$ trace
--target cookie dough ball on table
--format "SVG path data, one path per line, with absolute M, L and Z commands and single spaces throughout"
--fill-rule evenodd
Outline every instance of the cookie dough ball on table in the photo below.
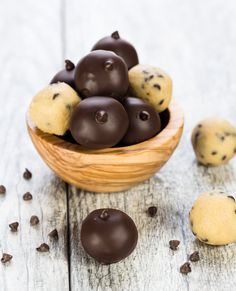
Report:
M 29 112 L 30 117 L 37 127 L 44 132 L 52 134 L 60 135 L 64 135 L 69 128 L 70 121 L 74 107 L 80 102 L 80 98 L 74 90 L 68 85 L 64 83 L 56 83 L 48 86 L 38 93 L 33 99 L 30 105 Z
M 217 118 L 208 118 L 198 123 L 194 129 L 192 133 L 192 144 L 197 158 L 200 163 L 207 166 L 216 166 L 220 165 L 225 164 L 235 155 L 236 151 L 236 128 L 227 121 L 223 119 Z
M 133 96 L 138 97 L 147 101 L 159 112 L 161 112 L 168 108 L 170 102 L 172 97 L 172 81 L 170 77 L 166 73 L 160 69 L 152 66 L 139 64 L 131 69 L 129 72 L 129 76 L 130 90 Z
M 236 205 L 234 197 L 229 194 L 219 191 L 214 191 L 204 193 L 198 197 L 193 206 L 189 214 L 189 218 L 193 234 L 201 241 L 207 244 L 214 245 L 223 245 L 235 242 L 236 240 Z

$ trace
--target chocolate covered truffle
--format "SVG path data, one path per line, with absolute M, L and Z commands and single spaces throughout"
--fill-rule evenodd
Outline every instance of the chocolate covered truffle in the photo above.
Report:
M 62 70 L 57 73 L 53 78 L 50 83 L 51 84 L 61 82 L 63 82 L 69 85 L 73 88 L 75 88 L 74 79 L 75 65 L 69 60 L 65 60 L 65 69 Z
M 104 148 L 111 147 L 115 145 L 122 139 L 126 132 L 128 128 L 128 117 L 126 112 L 122 105 L 116 100 L 112 98 L 106 97 L 101 97 L 97 96 L 85 99 L 76 107 L 73 113 L 70 126 L 70 130 L 73 137 L 78 143 L 85 147 L 93 149 L 99 149 Z
M 120 37 L 118 31 L 115 31 L 109 36 L 103 38 L 96 43 L 92 49 L 93 51 L 102 49 L 103 50 L 113 51 L 114 52 L 118 55 L 123 58 L 127 65 L 128 69 L 129 69 L 138 64 L 139 62 L 137 53 L 133 45 L 127 41 L 121 38 Z
M 97 209 L 90 213 L 85 219 L 82 224 L 81 233 L 81 239 L 82 245 L 85 250 L 88 254 L 99 262 L 105 264 L 109 264 L 118 262 L 123 259 L 130 255 L 136 246 L 138 238 L 138 234 L 136 226 L 133 221 L 128 215 L 121 211 L 116 209 Z
M 121 142 L 125 145 L 130 145 L 138 143 L 146 140 L 156 135 L 161 129 L 161 121 L 159 115 L 152 106 L 143 100 L 139 98 L 132 97 L 128 97 L 123 100 L 123 105 L 129 117 L 129 128 Z
M 128 72 L 127 67 L 123 59 L 115 54 L 116 53 L 103 50 L 98 50 L 90 53 L 81 59 L 77 65 L 75 71 L 75 83 L 76 89 L 80 94 L 84 98 L 95 96 L 106 96 L 113 97 L 120 100 L 124 96 L 126 95 L 128 88 Z

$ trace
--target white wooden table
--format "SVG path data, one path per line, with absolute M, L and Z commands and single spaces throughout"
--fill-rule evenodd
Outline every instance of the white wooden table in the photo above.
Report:
M 236 159 L 226 166 L 215 168 L 205 168 L 196 163 L 190 143 L 191 128 L 202 118 L 217 114 L 236 123 L 236 23 L 236 0 L 139 0 L 93 0 L 39 0 L 0 0 L 0 62 L 1 66 L 0 79 L 0 184 L 6 185 L 7 193 L 0 196 L 0 253 L 7 252 L 14 256 L 9 265 L 0 264 L 0 291 L 85 290 L 146 290 L 171 290 L 215 291 L 236 290 L 236 245 L 221 247 L 211 247 L 201 244 L 195 240 L 188 225 L 188 212 L 194 200 L 202 192 L 216 187 L 232 193 L 236 193 Z M 120 34 L 135 44 L 140 56 L 140 62 L 159 66 L 168 72 L 174 80 L 174 97 L 181 103 L 185 113 L 185 131 L 180 145 L 168 163 L 154 178 L 131 190 L 123 193 L 97 194 L 81 191 L 67 185 L 53 174 L 40 159 L 33 147 L 26 132 L 25 115 L 31 97 L 49 82 L 54 73 L 62 67 L 64 58 L 69 58 L 76 62 L 82 56 L 87 53 L 97 40 L 117 29 Z M 81 247 L 79 233 L 82 219 L 92 210 L 99 207 L 114 207 L 126 211 L 135 221 L 139 231 L 139 240 L 137 248 L 129 258 L 117 264 L 105 266 L 96 263 L 86 255 Z M 188 255 L 196 250 L 200 251 L 201 261 L 192 264 L 192 272 L 186 276 L 179 273 L 179 266 L 186 261 Z M 173 252 L 168 248 L 169 239 L 180 239 L 179 251 Z M 50 252 L 44 254 L 36 252 L 35 248 L 44 242 L 50 244 Z M 157 205 L 158 215 L 151 219 L 146 213 L 147 207 Z M 59 242 L 53 242 L 48 237 L 48 233 L 55 228 L 59 231 Z M 16 221 L 20 222 L 18 233 L 11 233 L 7 224 Z M 26 167 L 33 172 L 33 178 L 27 182 L 21 177 Z M 33 228 L 28 222 L 32 214 L 40 218 L 40 224 Z M 22 196 L 27 190 L 33 194 L 33 201 L 24 202 Z

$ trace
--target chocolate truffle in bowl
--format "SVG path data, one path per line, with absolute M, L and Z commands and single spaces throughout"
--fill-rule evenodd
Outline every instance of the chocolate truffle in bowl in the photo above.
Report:
M 62 70 L 57 73 L 53 78 L 50 83 L 51 84 L 61 82 L 63 82 L 69 85 L 73 88 L 75 88 L 74 79 L 75 65 L 69 60 L 65 60 L 65 69 Z
M 138 64 L 139 63 L 138 56 L 136 50 L 132 44 L 120 37 L 120 36 L 117 30 L 110 35 L 101 39 L 96 43 L 92 49 L 93 50 L 99 50 L 101 49 L 115 52 L 116 54 L 123 58 L 127 65 L 128 69 L 129 69 Z
M 121 103 L 114 99 L 109 97 L 104 97 L 98 96 L 84 99 L 75 109 L 73 113 L 70 126 L 70 130 L 73 137 L 78 143 L 85 147 L 93 149 L 99 149 L 104 148 L 111 147 L 115 145 L 122 139 L 126 132 L 128 128 L 128 123 L 129 123 L 127 114 L 124 108 Z
M 123 100 L 123 105 L 129 117 L 129 127 L 127 132 L 122 140 L 122 144 L 126 145 L 130 145 L 138 143 L 149 139 L 157 134 L 161 129 L 161 121 L 158 112 L 149 104 L 143 100 L 133 97 L 128 97 Z
M 126 95 L 128 88 L 128 72 L 127 67 L 123 59 L 117 55 L 113 52 L 102 50 L 98 50 L 90 53 L 81 59 L 77 65 L 75 71 L 75 83 L 76 89 L 80 94 L 84 98 L 95 96 L 107 96 L 115 98 L 119 100 Z
M 138 234 L 136 226 L 132 219 L 128 215 L 121 211 L 116 209 L 111 209 L 98 209 L 91 212 L 85 219 L 82 224 L 81 231 L 81 239 L 82 245 L 85 250 L 88 254 L 99 262 L 105 264 L 110 264 L 118 262 L 130 255 L 135 248 L 137 243 L 138 238 Z

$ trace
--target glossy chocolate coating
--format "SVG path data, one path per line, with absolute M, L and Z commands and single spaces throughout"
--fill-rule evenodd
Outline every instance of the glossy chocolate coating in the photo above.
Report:
M 152 137 L 156 135 L 161 129 L 161 121 L 159 115 L 153 107 L 142 99 L 133 97 L 128 97 L 123 101 L 123 105 L 128 114 L 129 118 L 129 127 L 127 132 L 121 142 L 125 145 L 130 145 L 138 143 L 147 140 Z
M 122 105 L 116 100 L 112 98 L 108 97 L 91 97 L 85 99 L 80 102 L 74 110 L 71 121 L 70 128 L 71 133 L 74 139 L 80 144 L 85 147 L 93 149 L 99 149 L 104 148 L 111 147 L 115 145 L 122 139 L 126 132 L 128 128 L 128 117 L 126 112 Z
M 65 69 L 62 70 L 57 73 L 53 78 L 50 83 L 51 84 L 61 82 L 63 82 L 69 85 L 74 89 L 75 89 L 74 76 L 75 68 L 74 64 L 70 61 L 69 60 L 65 60 Z
M 98 50 L 90 53 L 80 60 L 76 67 L 75 72 L 75 81 L 76 89 L 80 95 L 84 98 L 94 96 L 106 96 L 113 97 L 120 100 L 124 97 L 127 92 L 129 83 L 128 78 L 128 72 L 127 67 L 123 59 L 116 55 L 115 53 L 103 50 Z
M 100 40 L 93 46 L 92 51 L 101 49 L 115 52 L 116 54 L 123 58 L 127 65 L 128 69 L 129 69 L 138 64 L 139 62 L 137 53 L 133 45 L 127 41 L 121 38 L 120 39 L 119 33 L 116 31 L 110 36 L 105 37 Z
M 136 226 L 133 221 L 128 215 L 123 212 L 119 210 L 113 209 L 97 209 L 90 213 L 85 219 L 82 224 L 81 233 L 81 239 L 82 245 L 85 250 L 88 254 L 99 262 L 105 264 L 109 264 L 118 262 L 123 259 L 130 255 L 136 246 L 138 238 L 138 234 Z

